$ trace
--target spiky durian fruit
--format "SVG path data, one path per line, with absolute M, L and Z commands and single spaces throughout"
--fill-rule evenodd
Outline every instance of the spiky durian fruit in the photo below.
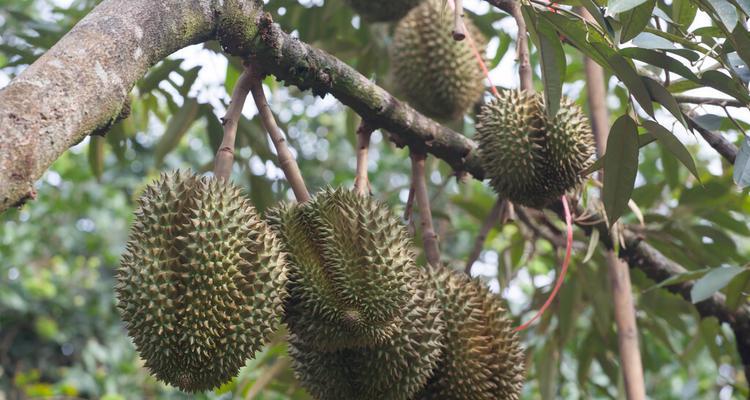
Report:
M 428 116 L 443 120 L 454 120 L 461 117 L 481 96 L 484 90 L 483 74 L 468 40 L 456 41 L 451 36 L 453 28 L 453 13 L 444 0 L 426 0 L 410 11 L 399 23 L 395 31 L 391 57 L 394 81 L 400 93 L 419 111 Z M 476 47 L 483 55 L 486 40 L 468 17 L 465 22 Z
M 523 385 L 524 377 L 524 355 L 516 334 L 511 326 L 512 321 L 505 317 L 505 312 L 498 297 L 493 294 L 480 282 L 446 269 L 432 270 L 432 280 L 443 310 L 443 316 L 446 326 L 444 337 L 445 347 L 441 361 L 436 369 L 436 373 L 416 398 L 422 400 L 464 400 L 468 399 L 481 400 L 518 400 Z
M 577 186 L 582 180 L 581 172 L 590 166 L 594 152 L 593 137 L 588 121 L 581 109 L 571 100 L 564 98 L 560 110 L 554 119 L 549 119 L 546 113 L 542 95 L 514 90 L 506 90 L 482 108 L 476 125 L 480 159 L 492 186 L 500 196 L 522 205 L 537 208 L 541 208 Z
M 378 1 L 368 0 L 347 0 L 347 3 L 359 14 L 366 20 L 374 22 L 393 21 L 399 20 L 423 0 L 382 0 Z
M 116 292 L 122 317 L 146 366 L 159 379 L 189 392 L 212 389 L 230 380 L 254 353 L 262 346 L 281 318 L 285 293 L 286 272 L 285 261 L 277 238 L 237 187 L 224 180 L 196 176 L 189 172 L 180 171 L 164 175 L 147 187 L 139 200 L 139 207 L 117 278 Z
M 398 330 L 397 321 L 403 314 L 410 297 L 407 285 L 411 271 L 416 268 L 410 238 L 400 221 L 385 205 L 346 189 L 326 189 L 307 203 L 290 206 L 283 206 L 269 213 L 270 224 L 279 232 L 288 255 L 290 270 L 289 299 L 287 303 L 285 320 L 291 331 L 311 347 L 325 351 L 384 343 Z
M 345 349 L 329 352 L 316 350 L 294 335 L 290 336 L 290 353 L 293 359 L 293 365 L 300 382 L 318 400 L 410 400 L 422 388 L 433 373 L 442 350 L 442 333 L 445 327 L 435 292 L 431 289 L 426 272 L 418 271 L 413 274 L 412 297 L 406 308 L 407 312 L 399 322 L 396 330 L 387 343 L 370 347 Z

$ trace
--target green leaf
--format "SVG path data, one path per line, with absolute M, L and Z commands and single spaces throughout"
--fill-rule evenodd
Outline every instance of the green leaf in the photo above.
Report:
M 199 104 L 195 99 L 187 98 L 182 106 L 177 113 L 172 116 L 168 124 L 164 134 L 156 146 L 154 155 L 156 168 L 160 167 L 166 155 L 177 147 L 184 136 L 192 125 L 198 112 Z
M 660 143 L 670 151 L 700 182 L 700 178 L 694 160 L 689 152 L 686 148 L 671 132 L 661 125 L 653 121 L 646 120 L 642 122 L 644 127 L 658 139 Z
M 713 294 L 722 289 L 731 282 L 733 278 L 746 270 L 746 268 L 740 267 L 720 267 L 712 270 L 696 282 L 691 289 L 691 299 L 694 304 L 710 298 Z
M 701 80 L 688 68 L 681 62 L 663 53 L 652 50 L 632 47 L 620 50 L 620 52 L 623 56 L 638 60 L 663 69 L 668 70 L 696 83 Z
M 743 60 L 745 65 L 745 70 L 749 64 L 750 66 L 750 35 L 746 29 L 739 23 L 734 30 L 730 38 L 732 42 L 739 57 Z
M 616 74 L 647 114 L 653 117 L 654 113 L 653 106 L 649 92 L 641 77 L 630 62 L 618 53 L 615 53 L 608 57 L 609 64 Z
M 707 0 L 710 4 L 727 30 L 732 31 L 739 22 L 738 12 L 736 7 L 727 0 Z
M 620 33 L 620 43 L 624 43 L 629 41 L 639 35 L 648 24 L 652 16 L 652 13 L 656 4 L 656 0 L 647 0 L 646 2 L 620 15 L 619 19 L 622 25 Z
M 712 270 L 711 268 L 705 268 L 699 270 L 689 271 L 682 273 L 674 275 L 645 290 L 644 289 L 644 293 L 652 290 L 660 288 L 674 285 L 694 280 L 702 277 Z
M 610 224 L 614 224 L 626 210 L 633 190 L 638 169 L 638 158 L 639 150 L 637 125 L 629 115 L 623 115 L 612 126 L 607 143 L 607 150 L 604 165 L 604 183 L 602 198 Z
M 632 9 L 644 3 L 649 0 L 609 0 L 607 4 L 607 15 L 614 15 L 622 13 Z
M 743 188 L 750 186 L 750 136 L 745 138 L 740 148 L 735 161 L 733 178 L 735 183 L 740 187 Z
M 647 87 L 652 99 L 670 112 L 686 129 L 688 125 L 684 118 L 682 110 L 680 106 L 676 100 L 668 90 L 658 82 L 650 78 L 644 77 L 642 78 Z
M 634 37 L 633 44 L 642 49 L 655 49 L 672 50 L 677 49 L 674 43 L 660 36 L 654 34 L 650 32 L 643 32 Z
M 672 18 L 676 24 L 683 26 L 685 28 L 689 27 L 693 22 L 696 16 L 698 8 L 693 0 L 674 0 L 672 6 Z
M 538 19 L 537 31 L 540 49 L 542 72 L 542 77 L 544 81 L 544 89 L 545 103 L 547 114 L 550 118 L 554 118 L 559 109 L 562 96 L 562 88 L 567 65 L 565 55 L 562 44 L 556 31 L 546 20 Z

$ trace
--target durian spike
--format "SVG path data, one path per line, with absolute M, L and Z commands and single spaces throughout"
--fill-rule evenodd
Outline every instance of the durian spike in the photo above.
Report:
M 262 85 L 262 80 L 264 75 L 257 66 L 248 64 L 245 69 L 250 71 L 251 79 L 250 90 L 259 112 L 262 124 L 271 138 L 277 152 L 279 165 L 291 187 L 298 202 L 303 203 L 309 201 L 311 197 L 307 189 L 303 179 L 298 165 L 287 145 L 283 132 L 279 129 L 264 93 Z
M 534 317 L 522 325 L 516 328 L 515 331 L 518 332 L 527 328 L 546 311 L 554 299 L 562 284 L 567 273 L 571 257 L 572 249 L 573 237 L 572 218 L 569 203 L 566 195 L 562 194 L 561 200 L 563 205 L 566 224 L 567 237 L 566 244 L 566 252 L 561 271 L 554 288 L 547 300 Z
M 250 86 L 252 78 L 250 72 L 245 70 L 240 76 L 233 91 L 231 101 L 226 114 L 222 121 L 224 130 L 222 142 L 215 157 L 214 174 L 217 178 L 229 179 L 233 165 L 236 134 L 246 99 L 250 90 Z
M 357 131 L 357 159 L 356 174 L 354 186 L 357 193 L 363 196 L 371 194 L 371 189 L 368 174 L 368 155 L 371 135 L 375 131 L 372 127 L 363 120 L 362 120 Z

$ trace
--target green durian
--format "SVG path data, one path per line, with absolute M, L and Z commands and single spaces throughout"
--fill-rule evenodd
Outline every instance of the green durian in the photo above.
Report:
M 415 398 L 419 400 L 518 400 L 524 381 L 524 355 L 517 336 L 498 297 L 490 292 L 482 282 L 470 279 L 465 275 L 446 269 L 433 269 L 431 280 L 443 309 L 443 319 L 446 325 L 443 339 L 445 346 L 441 360 L 436 369 L 436 373 L 429 381 L 426 386 Z
M 281 319 L 285 294 L 286 268 L 280 242 L 238 188 L 225 180 L 197 176 L 189 172 L 180 171 L 163 175 L 147 187 L 138 202 L 139 206 L 117 277 L 116 292 L 120 311 L 129 333 L 146 366 L 158 379 L 189 392 L 209 390 L 231 380 L 274 331 Z
M 410 400 L 426 383 L 433 373 L 442 351 L 442 335 L 445 325 L 441 317 L 442 312 L 434 291 L 427 280 L 427 273 L 421 270 L 413 274 L 412 297 L 406 308 L 407 312 L 399 321 L 397 330 L 387 342 L 373 347 L 350 348 L 328 352 L 317 350 L 293 334 L 290 338 L 290 353 L 297 376 L 302 385 L 318 400 Z
M 408 286 L 410 271 L 416 268 L 411 242 L 405 228 L 386 205 L 346 189 L 326 189 L 304 204 L 282 206 L 269 213 L 269 220 L 280 236 L 288 255 L 290 270 L 289 299 L 286 305 L 285 321 L 293 333 L 310 346 L 318 350 L 327 351 L 385 343 L 398 329 L 397 322 L 402 316 L 410 297 Z
M 400 19 L 423 0 L 382 0 L 378 1 L 368 0 L 347 0 L 347 2 L 357 13 L 361 15 L 363 19 L 373 22 L 396 21 Z
M 395 31 L 393 45 L 390 54 L 394 82 L 400 94 L 416 109 L 427 116 L 441 120 L 454 120 L 460 118 L 479 100 L 484 90 L 483 73 L 473 52 L 468 38 L 462 41 L 456 41 L 452 38 L 453 22 L 453 13 L 444 0 L 426 0 L 410 11 L 398 24 Z M 472 39 L 480 54 L 484 56 L 486 40 L 470 19 L 466 18 L 465 23 Z
M 573 189 L 582 182 L 581 172 L 591 165 L 594 152 L 594 138 L 588 121 L 582 110 L 571 100 L 563 98 L 560 110 L 553 120 L 547 116 L 542 95 L 514 90 L 506 90 L 482 108 L 476 123 L 479 156 L 491 185 L 500 196 L 525 206 L 540 208 L 559 198 L 568 191 Z

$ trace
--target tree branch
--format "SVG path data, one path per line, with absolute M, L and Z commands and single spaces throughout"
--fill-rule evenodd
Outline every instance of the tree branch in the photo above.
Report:
M 222 121 L 224 132 L 222 142 L 215 157 L 214 171 L 214 175 L 220 178 L 227 179 L 231 176 L 234 158 L 234 151 L 237 131 L 240 119 L 242 118 L 242 112 L 254 78 L 249 70 L 245 70 L 238 79 L 231 98 L 231 101 L 226 114 Z
M 262 74 L 257 66 L 253 66 L 250 73 L 252 76 L 250 87 L 250 91 L 258 108 L 262 124 L 271 138 L 276 150 L 280 167 L 283 171 L 287 180 L 291 187 L 298 202 L 303 203 L 309 201 L 311 197 L 307 189 L 297 163 L 288 147 L 283 133 L 278 126 L 263 91 L 262 82 Z
M 693 96 L 679 95 L 675 95 L 674 98 L 678 103 L 689 104 L 706 105 L 710 105 L 724 107 L 744 108 L 749 106 L 735 99 L 726 99 L 707 97 Z
M 106 131 L 122 112 L 130 90 L 152 65 L 181 48 L 219 36 L 227 44 L 246 42 L 256 35 L 255 25 L 237 26 L 237 21 L 255 20 L 260 10 L 258 1 L 229 0 L 221 3 L 210 0 L 105 0 L 99 5 L 44 55 L 0 91 L 0 212 L 32 195 L 34 183 L 61 154 L 93 132 Z
M 425 174 L 425 164 L 426 154 L 417 150 L 411 149 L 410 153 L 412 162 L 412 180 L 415 190 L 415 198 L 420 214 L 420 222 L 422 229 L 422 234 L 426 258 L 429 264 L 437 268 L 440 264 L 440 253 L 437 235 L 435 232 L 433 225 L 430 201 L 428 195 Z
M 473 265 L 478 259 L 481 254 L 484 244 L 491 229 L 499 223 L 502 215 L 506 212 L 508 204 L 508 200 L 502 200 L 498 199 L 493 206 L 489 214 L 482 225 L 474 243 L 474 246 L 465 266 L 464 271 L 467 275 L 471 276 L 471 270 Z
M 522 13 L 520 2 L 515 0 L 487 0 L 487 2 L 504 11 L 513 17 L 517 25 L 517 42 L 516 53 L 519 64 L 520 90 L 533 90 L 533 72 L 530 61 L 530 53 L 528 39 L 528 32 L 525 20 Z

